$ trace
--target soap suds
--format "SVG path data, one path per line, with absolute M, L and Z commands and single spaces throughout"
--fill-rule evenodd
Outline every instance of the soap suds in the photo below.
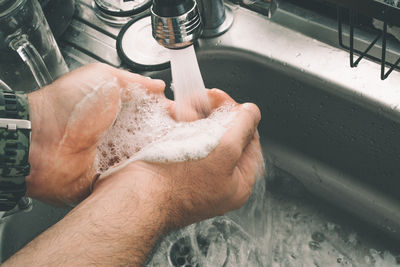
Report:
M 236 113 L 232 111 L 233 105 L 223 106 L 217 109 L 207 118 L 191 122 L 178 122 L 171 118 L 168 108 L 169 102 L 163 95 L 149 94 L 140 84 L 132 84 L 130 88 L 126 89 L 129 93 L 129 101 L 122 103 L 121 111 L 113 125 L 106 133 L 99 144 L 96 159 L 96 167 L 102 178 L 122 168 L 133 161 L 142 160 L 153 162 L 179 162 L 204 158 L 217 146 L 226 129 L 227 124 L 231 122 Z

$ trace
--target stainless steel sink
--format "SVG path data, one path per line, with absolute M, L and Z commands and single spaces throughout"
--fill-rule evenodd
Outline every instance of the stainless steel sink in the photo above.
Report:
M 303 201 L 312 208 L 309 212 L 322 213 L 346 227 L 359 230 L 366 247 L 378 247 L 383 250 L 399 247 L 396 239 L 400 241 L 400 157 L 400 73 L 394 73 L 384 82 L 379 79 L 379 65 L 365 60 L 357 69 L 349 69 L 347 53 L 279 25 L 262 16 L 231 4 L 235 17 L 234 25 L 226 34 L 217 38 L 200 40 L 197 49 L 198 60 L 207 87 L 223 89 L 239 102 L 255 102 L 262 110 L 262 120 L 259 128 L 263 148 L 268 164 L 276 173 L 268 178 L 272 184 L 267 191 L 281 199 L 293 191 L 294 183 L 301 192 L 296 201 Z M 109 52 L 104 60 L 120 67 L 121 63 L 114 56 L 115 51 L 111 43 L 118 29 L 98 26 L 100 22 L 91 13 L 87 0 L 79 2 L 79 13 L 61 43 L 67 61 L 73 69 L 85 63 L 97 61 L 96 50 L 85 54 L 83 39 L 90 42 L 92 32 L 105 33 L 111 39 L 102 46 Z M 12 216 L 1 223 L 0 260 L 5 260 L 24 244 L 62 217 L 68 210 L 55 208 L 36 202 L 31 212 Z M 171 81 L 169 70 L 142 74 Z M 75 30 L 87 28 L 91 31 L 82 30 L 82 39 L 77 38 Z M 286 181 L 287 177 L 298 182 L 284 183 L 274 186 L 279 181 Z M 238 218 L 234 212 L 232 218 Z
M 353 91 L 353 87 L 343 88 L 327 79 L 323 80 L 315 74 L 246 50 L 221 45 L 199 50 L 198 55 L 201 70 L 207 87 L 222 88 L 240 102 L 255 102 L 262 110 L 262 121 L 259 130 L 265 155 L 272 164 L 296 177 L 313 193 L 333 203 L 389 232 L 393 236 L 400 237 L 400 196 L 397 189 L 400 184 L 400 145 L 398 141 L 400 126 L 395 118 L 397 111 L 372 102 L 372 99 Z M 339 82 L 344 82 L 349 69 L 336 70 L 335 75 L 343 75 Z M 316 53 L 325 49 L 329 52 L 329 47 L 309 47 Z M 168 74 L 156 76 L 168 80 Z M 345 57 L 341 51 L 336 51 L 337 56 Z M 354 76 L 349 80 L 359 83 Z M 381 86 L 381 90 L 391 90 Z M 310 59 L 311 64 L 316 60 Z

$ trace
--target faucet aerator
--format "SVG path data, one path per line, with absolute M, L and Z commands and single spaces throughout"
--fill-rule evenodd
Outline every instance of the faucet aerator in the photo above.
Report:
M 180 49 L 192 45 L 200 36 L 207 38 L 219 36 L 227 31 L 233 23 L 233 15 L 231 10 L 225 6 L 223 0 L 198 0 L 197 4 L 195 0 L 153 0 L 153 5 L 151 9 L 152 29 L 152 34 L 156 41 L 166 48 L 173 49 Z
M 152 34 L 158 43 L 169 49 L 181 49 L 191 45 L 195 42 L 202 32 L 202 23 L 200 13 L 197 7 L 196 1 L 192 0 L 188 1 L 169 1 L 174 3 L 169 3 L 168 9 L 166 6 L 162 6 L 163 0 L 158 1 L 153 1 L 153 5 L 151 9 L 152 29 Z

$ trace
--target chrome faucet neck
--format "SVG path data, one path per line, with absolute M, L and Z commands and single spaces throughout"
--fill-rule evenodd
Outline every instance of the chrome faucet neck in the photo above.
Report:
M 198 0 L 199 7 L 201 11 L 203 23 L 203 31 L 201 36 L 206 38 L 218 36 L 224 33 L 229 29 L 233 22 L 233 15 L 231 9 L 225 6 L 223 0 Z

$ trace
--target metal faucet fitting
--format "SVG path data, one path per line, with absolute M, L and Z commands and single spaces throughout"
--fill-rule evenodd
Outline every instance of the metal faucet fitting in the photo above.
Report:
M 167 48 L 174 49 L 180 49 L 189 46 L 200 36 L 202 29 L 201 17 L 195 0 L 184 1 L 172 1 L 160 0 L 158 1 L 154 0 L 151 10 L 152 29 L 152 33 L 157 42 Z
M 230 8 L 225 8 L 223 0 L 198 0 L 199 9 L 195 0 L 153 0 L 153 5 L 151 9 L 152 29 L 153 37 L 162 45 L 167 48 L 174 49 L 180 49 L 193 44 L 200 35 L 203 37 L 215 37 L 227 31 L 233 23 L 233 16 Z

